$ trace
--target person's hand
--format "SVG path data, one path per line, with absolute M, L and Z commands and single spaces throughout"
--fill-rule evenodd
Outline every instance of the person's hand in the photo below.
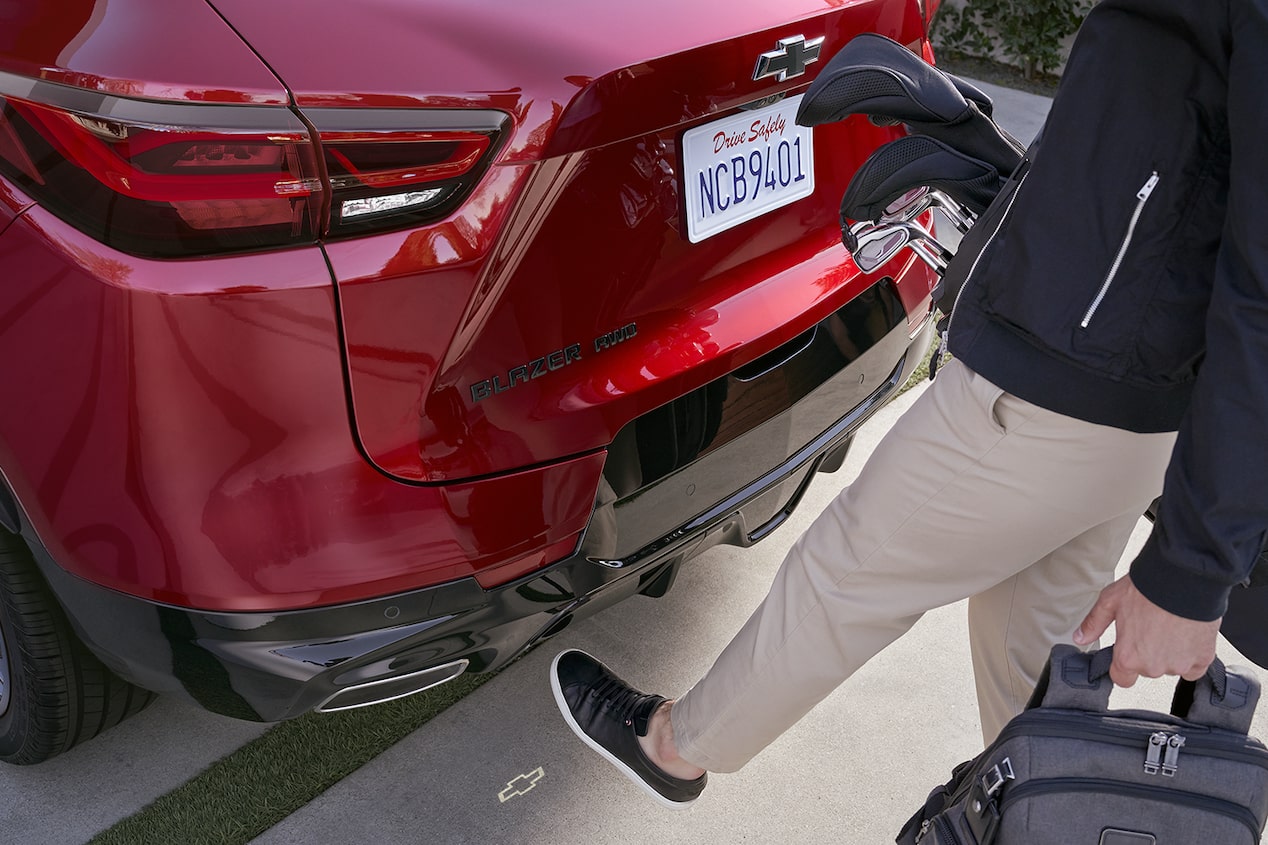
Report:
M 1103 590 L 1095 604 L 1074 635 L 1074 642 L 1081 646 L 1094 642 L 1113 623 L 1116 629 L 1113 659 L 1110 676 L 1115 685 L 1131 688 L 1140 676 L 1155 678 L 1165 675 L 1178 675 L 1190 681 L 1200 679 L 1215 657 L 1220 620 L 1206 622 L 1187 619 L 1171 613 L 1154 604 L 1136 589 L 1130 578 L 1125 576 Z

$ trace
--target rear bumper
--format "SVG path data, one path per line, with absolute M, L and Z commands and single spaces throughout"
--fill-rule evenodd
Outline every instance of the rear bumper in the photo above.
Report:
M 610 453 L 605 477 L 611 496 L 601 497 L 579 549 L 569 558 L 510 583 L 486 590 L 473 577 L 373 600 L 284 612 L 208 612 L 167 605 L 108 590 L 65 572 L 37 545 L 36 559 L 83 639 L 116 673 L 145 688 L 190 698 L 209 710 L 238 718 L 273 722 L 316 709 L 339 709 L 400 697 L 468 671 L 491 671 L 578 619 L 635 594 L 663 595 L 683 562 L 717 544 L 749 545 L 765 537 L 791 514 L 817 469 L 835 469 L 855 430 L 896 393 L 922 358 L 930 340 L 931 320 L 912 337 L 904 314 L 885 285 L 878 285 L 867 315 L 846 308 L 819 326 L 816 344 L 839 349 L 849 347 L 859 317 L 883 313 L 886 320 L 867 351 L 841 360 L 827 377 L 811 372 L 824 366 L 824 355 L 800 356 L 807 373 L 775 361 L 785 388 L 804 376 L 811 385 L 790 407 L 732 436 L 716 429 L 697 454 L 653 474 L 638 455 L 624 461 Z M 728 377 L 732 383 L 757 384 L 768 374 L 751 368 Z M 630 466 L 641 465 L 639 482 L 628 481 Z M 674 526 L 648 536 L 643 525 Z M 736 406 L 751 413 L 756 403 L 749 397 Z M 703 499 L 712 503 L 694 510 L 689 503 Z

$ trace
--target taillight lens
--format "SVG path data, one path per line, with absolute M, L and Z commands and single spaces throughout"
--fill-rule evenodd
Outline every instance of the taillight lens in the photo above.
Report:
M 93 237 L 121 251 L 148 257 L 180 257 L 276 248 L 418 224 L 448 213 L 465 197 L 489 163 L 508 118 L 500 112 L 456 110 L 313 110 L 312 127 L 286 107 L 164 103 L 113 97 L 0 73 L 0 171 L 49 211 Z
M 316 241 L 324 191 L 308 127 L 286 108 L 153 103 L 98 95 L 48 83 L 32 83 L 28 98 L 5 93 L 0 100 L 0 171 L 51 212 L 91 236 L 121 251 L 149 257 L 170 257 L 269 248 Z
M 409 110 L 313 109 L 305 111 L 319 135 L 331 196 L 329 232 L 332 237 L 419 223 L 442 216 L 461 202 L 486 169 L 509 118 L 501 112 L 474 110 Z

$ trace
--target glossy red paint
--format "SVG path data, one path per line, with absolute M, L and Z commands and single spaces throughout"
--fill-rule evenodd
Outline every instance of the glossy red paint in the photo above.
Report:
M 562 15 L 559 40 L 590 45 L 586 49 L 545 51 L 512 104 L 471 92 L 471 104 L 507 108 L 517 118 L 515 133 L 490 176 L 456 216 L 434 227 L 328 247 L 339 288 L 358 433 L 369 457 L 384 471 L 404 479 L 442 481 L 494 472 L 603 447 L 627 421 L 764 354 L 805 330 L 871 283 L 855 271 L 839 241 L 837 199 L 870 150 L 899 133 L 857 118 L 816 129 L 817 193 L 788 212 L 769 215 L 695 245 L 680 232 L 677 136 L 718 112 L 776 93 L 796 93 L 808 86 L 821 63 L 789 83 L 751 81 L 751 59 L 793 31 L 840 47 L 854 31 L 878 31 L 920 47 L 921 24 L 915 6 L 860 1 L 775 29 L 745 29 L 771 12 L 755 3 L 740 4 L 726 15 L 687 11 L 702 41 L 748 32 L 729 41 L 643 62 L 648 39 L 664 40 L 653 10 L 639 9 L 631 38 L 613 39 L 610 12 L 582 3 Z M 518 63 L 486 61 L 539 43 L 514 11 L 497 26 L 477 26 L 442 3 L 435 14 L 459 27 L 436 46 L 437 74 L 400 67 L 388 98 L 359 93 L 346 101 L 359 105 L 451 103 L 403 81 L 452 79 L 453 91 L 503 90 Z M 297 102 L 327 105 L 331 71 L 276 43 L 277 8 L 222 0 L 220 6 L 245 33 L 279 50 L 278 72 L 294 87 Z M 569 366 L 482 401 L 473 392 L 482 383 L 562 352 Z M 912 315 L 924 314 L 932 277 L 924 268 L 910 267 L 899 290 Z M 353 25 L 327 46 L 352 56 L 374 36 Z M 633 323 L 638 337 L 600 356 L 594 340 Z M 343 81 L 350 92 L 366 90 L 355 69 Z M 418 55 L 391 50 L 393 62 L 423 61 Z M 543 100 L 551 102 L 550 115 L 534 116 Z
M 678 139 L 682 132 L 761 97 L 803 90 L 824 62 L 792 81 L 751 81 L 754 58 L 786 35 L 824 36 L 835 51 L 856 31 L 877 31 L 919 48 L 922 28 L 917 4 L 890 0 L 736 1 L 725 9 L 661 0 L 618 9 L 586 0 L 553 0 L 549 16 L 533 4 L 475 4 L 450 0 L 365 0 L 354 5 L 244 0 L 75 0 L 6 6 L 0 31 L 0 71 L 129 97 L 201 102 L 419 109 L 479 107 L 511 115 L 510 135 L 493 165 L 459 210 L 432 225 L 266 253 L 174 261 L 140 259 L 106 248 L 36 207 L 0 178 L 0 353 L 13 362 L 0 385 L 23 402 L 22 413 L 0 413 L 0 467 L 57 565 L 93 583 L 154 601 L 209 610 L 277 610 L 347 603 L 474 575 L 488 588 L 568 554 L 590 517 L 608 442 L 629 421 L 780 347 L 869 287 L 840 246 L 836 204 L 854 167 L 894 132 L 854 119 L 816 130 L 817 194 L 698 244 L 688 244 L 679 222 Z M 472 389 L 483 380 L 562 352 L 564 367 L 503 394 L 481 399 Z M 912 328 L 927 315 L 931 275 L 921 264 L 893 262 Z M 638 332 L 600 352 L 594 340 L 634 324 Z
M 724 8 L 662 0 L 617 6 L 580 0 L 554 0 L 547 16 L 538 5 L 431 0 L 422 14 L 413 0 L 366 0 L 352 16 L 339 4 L 214 0 L 214 4 L 290 87 L 299 107 L 472 107 L 500 109 L 514 115 L 519 130 L 501 160 L 515 163 L 583 149 L 686 123 L 770 94 L 805 87 L 823 64 L 809 66 L 806 75 L 784 82 L 751 80 L 754 57 L 787 35 L 826 36 L 832 52 L 858 31 L 876 31 L 915 45 L 924 31 L 917 5 L 880 0 L 794 0 L 773 6 L 762 0 L 735 0 Z
M 676 233 L 678 191 L 657 167 L 649 180 L 627 162 L 650 143 L 639 140 L 524 173 L 522 168 L 500 168 L 457 218 L 432 228 L 328 246 L 339 287 L 358 429 L 365 450 L 382 470 L 403 478 L 438 481 L 485 474 L 603 447 L 631 419 L 758 357 L 803 332 L 874 282 L 849 262 L 836 230 L 836 203 L 808 203 L 796 216 L 772 215 L 699 244 L 689 244 Z M 818 177 L 824 184 L 843 184 L 882 132 L 859 118 L 820 133 L 820 149 L 839 152 L 821 159 Z M 471 389 L 480 382 L 573 345 L 580 346 L 577 361 L 502 393 L 474 402 Z M 911 315 L 924 315 L 932 278 L 922 266 L 908 266 L 899 289 Z M 595 350 L 595 339 L 634 322 L 638 335 L 609 349 Z M 486 239 L 490 222 L 505 226 L 498 252 Z M 587 187 L 595 181 L 615 185 L 610 198 L 596 198 Z M 505 210 L 519 189 L 524 193 L 509 220 Z M 661 143 L 658 155 L 668 158 L 670 145 Z
M 0 178 L 0 235 L 16 217 L 34 203 L 19 190 Z
M 178 101 L 286 104 L 285 87 L 209 5 L 191 0 L 156 3 L 145 0 L 59 0 L 55 3 L 25 1 L 6 4 L 0 29 L 0 70 L 119 95 Z
M 526 557 L 540 565 L 546 545 L 570 546 L 589 516 L 603 458 L 598 454 L 471 483 L 429 488 L 392 481 L 370 467 L 357 451 L 350 430 L 329 273 L 317 248 L 174 264 L 135 258 L 110 251 L 41 211 L 32 209 L 0 238 L 0 264 L 7 269 L 0 295 L 0 356 L 16 363 L 4 378 L 7 395 L 24 397 L 23 412 L 0 414 L 5 475 L 58 564 L 90 581 L 157 601 L 214 610 L 274 610 L 353 601 L 447 581 Z

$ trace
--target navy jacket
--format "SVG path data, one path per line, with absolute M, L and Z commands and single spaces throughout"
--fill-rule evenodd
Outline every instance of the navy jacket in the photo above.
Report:
M 1038 146 L 966 239 L 947 274 L 963 283 L 949 323 L 949 350 L 970 367 L 1014 395 L 1069 416 L 1140 432 L 1180 431 L 1154 529 L 1130 571 L 1137 589 L 1162 608 L 1191 619 L 1209 620 L 1224 616 L 1232 587 L 1247 579 L 1268 530 L 1268 0 L 1102 0 L 1088 15 L 1078 35 Z

